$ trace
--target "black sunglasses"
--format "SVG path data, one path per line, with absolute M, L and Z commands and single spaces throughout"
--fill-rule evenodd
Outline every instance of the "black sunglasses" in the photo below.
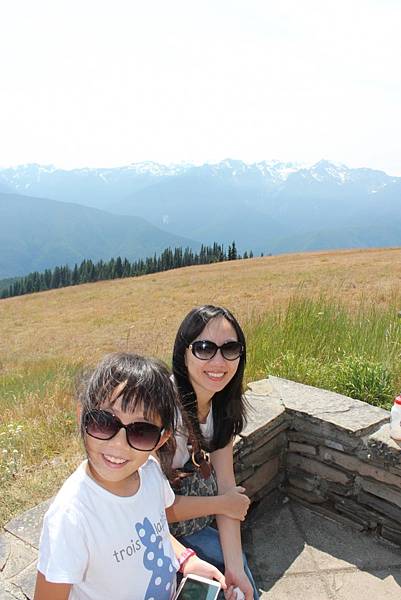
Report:
M 110 440 L 119 432 L 121 428 L 125 428 L 127 443 L 134 449 L 144 451 L 151 451 L 157 446 L 164 431 L 164 429 L 151 423 L 139 421 L 130 423 L 128 425 L 124 425 L 121 420 L 110 412 L 103 410 L 94 410 L 87 412 L 84 416 L 84 427 L 87 434 L 92 437 L 101 440 Z
M 188 347 L 192 352 L 195 357 L 201 360 L 209 360 L 213 358 L 219 349 L 224 359 L 231 361 L 238 359 L 243 353 L 243 345 L 237 341 L 232 341 L 226 342 L 220 346 L 212 341 L 206 340 L 198 340 L 191 343 Z

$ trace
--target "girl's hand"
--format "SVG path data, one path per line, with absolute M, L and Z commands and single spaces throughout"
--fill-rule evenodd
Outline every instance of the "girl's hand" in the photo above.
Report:
M 220 583 L 223 590 L 227 588 L 224 575 L 215 567 L 207 562 L 200 559 L 196 556 L 192 556 L 185 561 L 183 569 L 183 575 L 186 576 L 190 574 L 193 574 L 208 578 L 217 580 Z
M 220 496 L 222 500 L 222 511 L 218 514 L 222 514 L 233 519 L 242 521 L 245 519 L 250 503 L 249 497 L 244 493 L 246 489 L 241 486 L 235 486 L 230 489 L 224 494 Z
M 243 569 L 234 571 L 227 569 L 225 571 L 225 578 L 227 587 L 226 589 L 225 596 L 226 600 L 237 600 L 237 591 L 234 589 L 237 587 L 241 590 L 246 600 L 253 600 L 253 589 L 251 584 Z

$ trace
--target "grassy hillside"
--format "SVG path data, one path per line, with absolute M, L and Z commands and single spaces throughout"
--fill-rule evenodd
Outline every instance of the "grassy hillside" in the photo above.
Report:
M 355 396 L 366 394 L 367 399 L 387 401 L 397 386 L 401 385 L 400 366 L 401 325 L 397 312 L 401 305 L 401 249 L 387 249 L 286 255 L 187 268 L 133 279 L 117 280 L 68 288 L 0 301 L 0 524 L 21 510 L 51 495 L 82 455 L 76 435 L 73 384 L 74 376 L 81 366 L 95 363 L 106 352 L 124 349 L 157 356 L 169 361 L 175 332 L 184 315 L 194 305 L 210 302 L 230 306 L 244 326 L 249 342 L 248 380 L 274 373 L 318 385 L 326 385 Z M 370 399 L 371 389 L 378 391 Z
M 60 360 L 95 361 L 106 352 L 124 348 L 169 358 L 175 332 L 185 313 L 195 305 L 207 302 L 226 305 L 232 308 L 242 322 L 275 306 L 282 306 L 298 290 L 307 295 L 316 296 L 323 292 L 340 296 L 347 305 L 356 306 L 361 298 L 374 299 L 385 306 L 401 287 L 401 249 L 374 249 L 285 255 L 187 268 L 129 279 L 101 282 L 0 301 L 0 357 L 3 373 L 21 366 L 52 358 Z

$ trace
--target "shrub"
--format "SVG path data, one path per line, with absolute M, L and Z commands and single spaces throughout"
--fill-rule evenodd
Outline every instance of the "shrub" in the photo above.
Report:
M 351 397 L 363 400 L 371 404 L 384 407 L 390 409 L 395 392 L 392 374 L 385 364 L 381 362 L 372 360 L 365 356 L 345 356 L 343 360 L 338 362 L 335 372 L 334 382 L 333 386 L 335 390 Z

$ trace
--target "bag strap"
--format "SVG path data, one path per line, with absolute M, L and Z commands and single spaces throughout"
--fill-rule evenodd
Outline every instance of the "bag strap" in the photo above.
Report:
M 201 448 L 199 441 L 192 431 L 189 433 L 188 440 L 189 444 L 191 447 L 190 453 L 192 462 L 194 466 L 198 469 L 203 479 L 207 479 L 211 476 L 212 468 L 210 462 L 209 454 Z

